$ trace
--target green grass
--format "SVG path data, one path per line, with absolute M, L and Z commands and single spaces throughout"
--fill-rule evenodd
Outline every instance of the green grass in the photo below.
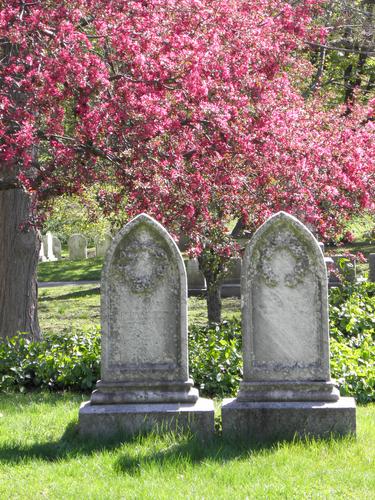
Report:
M 75 285 L 71 286 L 62 286 L 39 289 L 38 310 L 39 321 L 42 333 L 52 332 L 57 333 L 70 332 L 75 329 L 79 330 L 86 325 L 93 325 L 100 324 L 100 288 L 95 285 Z
M 73 285 L 69 286 L 48 287 L 39 289 L 38 313 L 42 332 L 52 332 L 59 333 L 70 332 L 75 329 L 79 329 L 90 324 L 95 325 L 100 324 L 100 289 L 95 285 Z M 203 325 L 207 323 L 207 307 L 205 298 L 201 297 L 189 297 L 189 324 Z M 223 319 L 229 319 L 233 317 L 239 317 L 240 313 L 240 300 L 235 298 L 227 298 L 223 300 Z
M 43 262 L 38 264 L 38 281 L 41 282 L 66 281 L 79 281 L 83 280 L 94 281 L 99 281 L 104 258 L 97 257 L 78 261 L 63 260 L 52 262 Z
M 150 435 L 127 440 L 114 440 L 106 442 L 80 439 L 76 431 L 79 404 L 85 397 L 69 394 L 32 393 L 0 395 L 0 498 L 23 499 L 35 498 L 62 499 L 137 499 L 148 498 L 152 499 L 189 498 L 195 499 L 304 498 L 371 499 L 375 490 L 375 405 L 358 408 L 358 439 L 347 438 L 339 440 L 281 443 L 266 447 L 246 446 L 242 443 L 225 442 L 219 435 L 211 444 L 204 444 L 188 436 L 168 434 L 161 436 Z

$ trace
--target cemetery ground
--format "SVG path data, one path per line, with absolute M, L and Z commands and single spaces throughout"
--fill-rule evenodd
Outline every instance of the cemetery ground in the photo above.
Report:
M 245 447 L 240 442 L 226 442 L 219 436 L 210 443 L 200 443 L 187 435 L 144 436 L 126 440 L 98 441 L 79 438 L 75 430 L 79 405 L 89 395 L 38 392 L 34 393 L 2 395 L 0 426 L 0 498 L 98 498 L 102 499 L 125 498 L 148 498 L 152 499 L 173 498 L 336 498 L 371 499 L 375 490 L 375 405 L 359 406 L 357 411 L 358 439 L 347 438 L 336 440 L 281 443 L 262 447 L 255 445 Z
M 375 403 L 359 404 L 357 410 L 357 439 L 299 440 L 259 445 L 225 441 L 220 434 L 219 406 L 222 394 L 215 394 L 217 434 L 211 443 L 201 443 L 187 434 L 152 435 L 99 441 L 80 438 L 77 433 L 78 411 L 81 402 L 89 400 L 90 390 L 50 392 L 44 388 L 25 392 L 21 384 L 20 390 L 2 393 L 0 403 L 0 498 L 152 498 L 372 498 L 375 490 Z M 98 283 L 81 285 L 39 288 L 39 311 L 42 332 L 63 339 L 75 333 L 97 328 L 100 322 L 100 291 Z M 361 350 L 360 355 L 350 361 L 349 351 L 355 351 L 361 328 L 369 330 L 375 302 L 360 307 L 358 302 L 349 302 L 347 308 L 333 314 L 352 339 L 342 349 L 348 356 L 348 387 L 363 392 L 374 390 L 374 368 L 370 366 L 375 354 L 374 346 Z M 40 264 L 39 281 L 58 281 L 99 280 L 102 259 L 90 259 L 76 262 L 61 261 Z M 220 331 L 222 343 L 212 354 L 217 357 L 213 364 L 217 368 L 226 363 L 227 368 L 239 363 L 240 354 L 232 342 L 239 337 L 240 300 L 235 298 L 223 299 L 223 316 L 230 326 Z M 202 333 L 201 344 L 191 360 L 191 370 L 199 386 L 202 382 L 196 375 L 204 349 L 210 350 L 209 338 L 216 333 L 206 328 L 206 304 L 203 297 L 189 297 L 189 325 L 197 341 Z M 213 376 L 211 396 L 216 388 L 233 382 L 217 378 L 223 374 L 219 369 Z M 349 378 L 353 365 L 358 366 L 358 357 L 365 375 L 359 374 L 355 383 Z M 68 352 L 58 359 L 62 369 L 70 362 Z M 340 353 L 340 345 L 334 338 L 333 349 L 336 356 Z M 331 360 L 332 376 L 339 369 Z M 367 309 L 368 317 L 361 316 Z

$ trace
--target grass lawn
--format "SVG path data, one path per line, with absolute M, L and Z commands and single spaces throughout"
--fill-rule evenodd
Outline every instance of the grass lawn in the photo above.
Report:
M 101 271 L 103 263 L 103 258 L 98 257 L 76 261 L 72 261 L 65 259 L 53 262 L 42 262 L 38 264 L 38 281 L 41 282 L 66 281 L 79 281 L 83 280 L 92 281 L 99 281 L 100 279 Z
M 39 313 L 39 319 L 42 332 L 53 332 L 57 333 L 69 332 L 73 329 L 79 329 L 88 325 L 95 325 L 100 324 L 100 290 L 98 286 L 94 285 L 75 285 L 71 286 L 63 286 L 43 288 L 39 288 L 39 299 L 38 303 Z M 199 324 L 203 325 L 207 323 L 207 313 L 206 300 L 202 297 L 189 297 L 189 323 Z M 227 298 L 223 300 L 223 319 L 229 319 L 235 316 L 240 317 L 240 299 L 232 298 Z
M 0 498 L 96 499 L 139 498 L 161 499 L 180 498 L 233 499 L 258 498 L 306 498 L 369 499 L 375 496 L 375 405 L 358 408 L 358 439 L 346 438 L 341 440 L 282 443 L 267 447 L 245 447 L 243 443 L 226 442 L 219 436 L 209 445 L 200 443 L 192 438 L 170 434 L 160 437 L 151 435 L 127 440 L 118 440 L 105 443 L 78 439 L 76 427 L 79 404 L 86 396 L 68 394 L 33 393 L 0 395 Z

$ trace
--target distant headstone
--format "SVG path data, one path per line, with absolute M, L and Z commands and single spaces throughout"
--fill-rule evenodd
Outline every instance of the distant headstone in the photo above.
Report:
M 327 278 L 323 255 L 316 240 L 309 230 L 295 218 L 281 211 L 259 228 L 246 248 L 243 262 L 242 285 L 242 318 L 244 377 L 236 400 L 226 400 L 222 408 L 223 434 L 233 434 L 258 440 L 276 438 L 288 439 L 296 435 L 328 436 L 332 433 L 341 435 L 355 432 L 355 401 L 351 398 L 339 398 L 339 392 L 330 377 L 329 360 L 328 309 Z
M 100 237 L 99 236 L 96 240 L 96 257 L 104 257 L 113 240 L 112 236 L 108 233 Z
M 375 253 L 370 253 L 368 258 L 369 266 L 369 281 L 371 282 L 375 282 Z
M 206 290 L 206 282 L 205 278 L 203 274 L 199 268 L 199 264 L 198 259 L 194 258 L 185 261 L 186 273 L 187 273 L 188 289 L 190 293 L 199 293 Z
M 52 245 L 53 253 L 56 259 L 60 260 L 61 258 L 62 249 L 60 240 L 59 239 L 59 238 L 53 235 L 52 238 Z
M 101 292 L 102 353 L 101 358 L 101 379 L 91 397 L 91 401 L 81 406 L 79 418 L 81 435 L 109 435 L 120 431 L 130 434 L 160 426 L 164 428 L 189 428 L 194 432 L 204 435 L 212 434 L 214 427 L 213 401 L 201 399 L 188 373 L 187 330 L 187 283 L 184 262 L 176 244 L 165 229 L 149 216 L 142 214 L 131 221 L 117 234 L 107 253 L 102 273 Z
M 69 259 L 72 260 L 82 260 L 87 258 L 87 241 L 85 237 L 81 234 L 74 234 L 68 239 Z
M 42 240 L 45 258 L 49 261 L 53 261 L 57 260 L 54 254 L 53 249 L 53 236 L 51 232 L 47 232 L 46 235 L 42 236 Z
M 44 237 L 41 237 L 40 240 L 41 240 L 40 243 L 39 258 L 39 262 L 43 262 L 47 260 L 45 253 L 44 241 Z
M 223 280 L 221 287 L 221 297 L 241 297 L 241 280 L 242 262 L 242 258 L 232 258 L 229 263 L 227 276 Z

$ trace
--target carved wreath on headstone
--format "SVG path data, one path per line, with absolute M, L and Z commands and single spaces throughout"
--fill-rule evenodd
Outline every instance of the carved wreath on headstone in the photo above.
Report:
M 288 273 L 284 276 L 284 284 L 291 288 L 302 282 L 309 266 L 309 258 L 307 253 L 300 241 L 290 231 L 281 231 L 266 239 L 266 244 L 263 239 L 263 245 L 255 251 L 249 270 L 250 276 L 253 276 L 258 273 L 262 276 L 267 285 L 272 287 L 277 286 L 279 280 L 272 267 L 272 261 L 275 253 L 281 250 L 286 250 L 293 256 L 296 262 L 292 272 Z
M 119 253 L 116 269 L 118 277 L 124 282 L 128 284 L 133 293 L 148 293 L 154 290 L 164 275 L 168 265 L 168 257 L 166 251 L 153 241 L 143 241 L 135 240 Z

